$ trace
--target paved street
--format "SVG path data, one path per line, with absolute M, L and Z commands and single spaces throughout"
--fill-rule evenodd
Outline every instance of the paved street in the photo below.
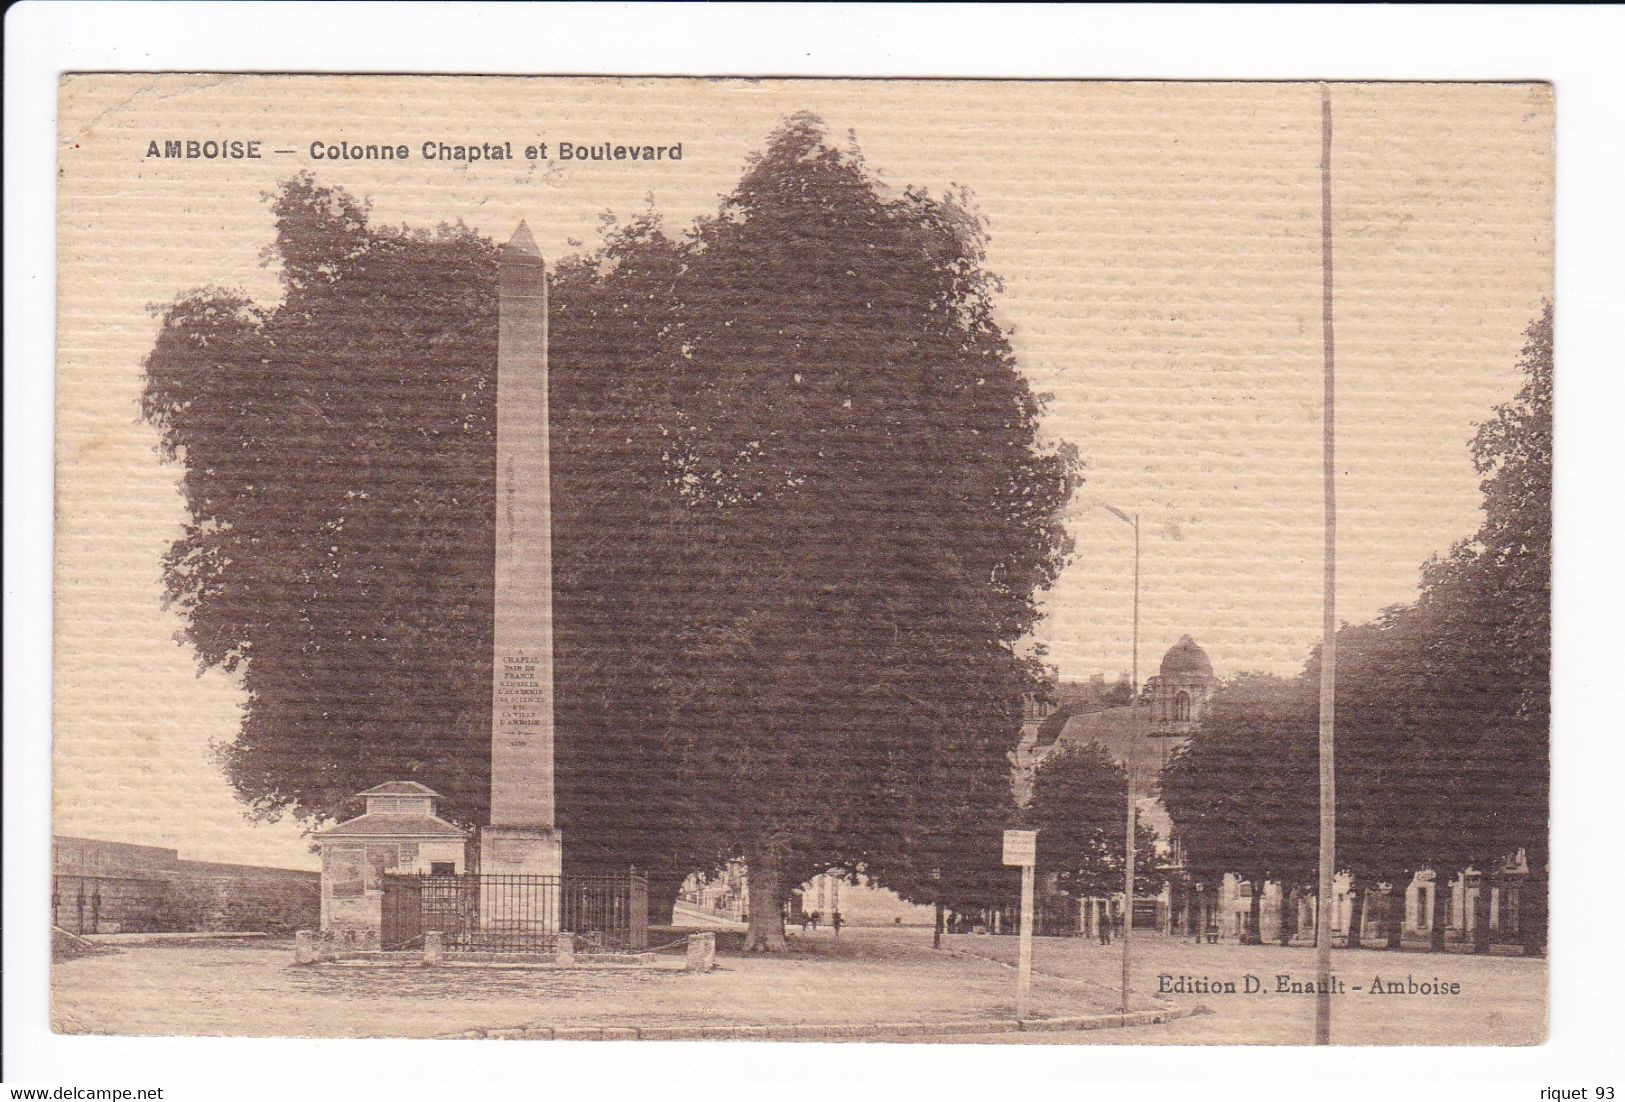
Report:
M 424 1036 L 524 1026 L 857 1024 L 1007 1019 L 1013 1017 L 1015 938 L 963 935 L 947 938 L 948 952 L 932 952 L 929 929 L 848 929 L 837 938 L 828 931 L 794 937 L 796 952 L 779 958 L 721 952 L 714 973 L 384 969 L 293 966 L 291 945 L 256 942 L 137 946 L 61 962 L 54 968 L 53 1023 L 62 1032 L 274 1036 Z M 1530 959 L 1360 950 L 1336 954 L 1338 971 L 1350 989 L 1334 1005 L 1334 1038 L 1344 1044 L 1534 1044 L 1544 1038 L 1546 962 Z M 1238 993 L 1163 993 L 1168 1004 L 1208 1006 L 1211 1014 L 1130 1030 L 954 1036 L 953 1042 L 1124 1044 L 1307 1043 L 1312 1034 L 1313 996 L 1277 993 L 1278 975 L 1312 980 L 1313 951 L 1305 948 L 1210 946 L 1147 936 L 1136 940 L 1137 1007 L 1166 974 L 1233 983 Z M 1037 938 L 1033 1011 L 1039 1018 L 1097 1014 L 1116 1010 L 1120 944 L 1105 947 L 1084 939 Z M 1460 983 L 1461 995 L 1369 994 L 1370 983 L 1380 980 Z M 1248 975 L 1256 977 L 1261 993 L 1245 994 Z
M 504 1029 L 522 1026 L 860 1024 L 1008 1019 L 1014 1016 L 1015 977 L 1008 967 L 986 958 L 932 952 L 929 930 L 850 930 L 793 936 L 796 952 L 779 957 L 720 952 L 715 972 L 702 976 L 675 972 L 313 967 L 293 966 L 292 944 L 255 943 L 137 946 L 61 962 L 54 969 L 53 1023 L 62 1032 L 276 1036 L 435 1036 L 475 1029 Z M 1089 1015 L 1116 1007 L 1116 994 L 1076 980 L 1053 978 L 1034 983 L 1034 1011 L 1049 1017 Z
M 1346 988 L 1333 999 L 1333 1040 L 1342 1044 L 1444 1044 L 1448 1045 L 1539 1044 L 1546 1036 L 1546 962 L 1541 959 L 1407 951 L 1340 950 L 1333 953 L 1334 971 Z M 1150 935 L 1135 938 L 1131 960 L 1136 990 L 1155 993 L 1167 975 L 1170 988 L 1179 977 L 1235 984 L 1236 992 L 1169 993 L 1159 996 L 1178 1004 L 1201 1003 L 1212 1013 L 1128 1033 L 1025 1034 L 1021 1040 L 1045 1043 L 1310 1043 L 1313 1033 L 1314 995 L 1279 992 L 1277 976 L 1306 984 L 1314 979 L 1314 950 L 1307 947 L 1208 945 Z M 1116 989 L 1120 977 L 1121 943 L 1106 946 L 1081 938 L 1036 938 L 1034 971 Z M 1014 963 L 1016 939 L 959 935 L 947 939 L 953 950 Z M 1460 984 L 1460 995 L 1371 993 L 1373 983 L 1407 982 Z M 1259 993 L 1246 994 L 1248 976 L 1255 976 Z M 961 1041 L 1007 1041 L 1011 1039 L 960 1037 Z

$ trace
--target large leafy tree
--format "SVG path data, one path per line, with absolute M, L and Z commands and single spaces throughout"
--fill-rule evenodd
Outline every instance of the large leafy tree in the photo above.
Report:
M 1198 879 L 1215 883 L 1228 872 L 1252 883 L 1251 933 L 1258 935 L 1263 883 L 1274 879 L 1287 888 L 1312 882 L 1316 866 L 1318 827 L 1317 753 L 1314 697 L 1306 681 L 1245 674 L 1226 683 L 1217 693 L 1200 730 L 1173 755 L 1159 779 L 1159 792 L 1178 834 L 1186 868 Z
M 1020 871 L 1003 864 L 1002 831 L 1022 825 L 1012 789 L 1008 753 L 1013 744 L 1009 728 L 997 721 L 1006 715 L 1006 691 L 1020 692 L 1043 674 L 1037 666 L 1012 663 L 1006 672 L 1012 683 L 1005 692 L 995 688 L 981 702 L 995 721 L 956 723 L 925 693 L 911 693 L 908 700 L 919 707 L 907 717 L 916 745 L 909 755 L 918 769 L 912 784 L 893 783 L 886 798 L 896 801 L 899 835 L 848 860 L 907 900 L 937 906 L 939 928 L 947 912 L 970 916 L 1017 905 Z
M 1039 670 L 1014 649 L 1038 618 L 1033 593 L 1054 580 L 1067 545 L 1056 515 L 1076 476 L 1070 454 L 1044 454 L 1036 445 L 1037 403 L 992 312 L 996 283 L 983 267 L 983 229 L 962 198 L 941 201 L 917 190 L 885 194 L 857 155 L 830 146 L 817 119 L 797 115 L 776 135 L 714 217 L 697 226 L 690 248 L 693 286 L 683 356 L 674 366 L 682 416 L 671 427 L 670 446 L 682 488 L 716 550 L 695 580 L 710 596 L 685 642 L 686 682 L 699 686 L 673 720 L 690 778 L 722 832 L 745 854 L 751 872 L 751 947 L 777 948 L 783 941 L 780 906 L 795 883 L 833 864 L 908 888 L 954 855 L 919 859 L 921 842 L 957 828 L 995 835 L 1008 813 L 1008 753 L 1019 734 L 1021 693 L 1040 687 Z
M 201 665 L 237 673 L 245 689 L 241 730 L 220 751 L 239 795 L 263 816 L 288 811 L 310 821 L 343 813 L 350 794 L 386 778 L 417 778 L 447 795 L 446 812 L 469 825 L 486 821 L 488 791 L 493 549 L 496 249 L 461 226 L 423 232 L 372 226 L 362 203 L 302 175 L 271 195 L 284 299 L 263 307 L 223 291 L 191 294 L 168 308 L 147 366 L 143 413 L 161 429 L 164 453 L 179 464 L 190 521 L 164 561 L 165 582 Z M 704 816 L 695 815 L 662 752 L 659 656 L 683 613 L 684 519 L 668 487 L 659 444 L 666 309 L 678 251 L 648 216 L 609 234 L 600 250 L 562 266 L 555 280 L 554 443 L 559 815 L 573 864 L 634 863 L 654 873 L 653 895 L 669 902 L 679 881 L 708 855 Z M 635 797 L 648 811 L 634 819 L 623 810 Z
M 1349 773 L 1340 768 L 1339 849 L 1354 876 L 1388 881 L 1401 893 L 1411 871 L 1430 867 L 1441 886 L 1469 867 L 1492 875 L 1511 857 L 1523 852 L 1532 873 L 1523 916 L 1529 947 L 1537 950 L 1543 938 L 1548 805 L 1552 407 L 1552 315 L 1549 307 L 1530 325 L 1519 365 L 1524 381 L 1519 393 L 1481 425 L 1470 446 L 1482 482 L 1485 519 L 1478 532 L 1423 567 L 1421 595 L 1412 605 L 1391 609 L 1375 625 L 1345 629 L 1339 644 L 1339 741 L 1354 751 Z M 1432 931 L 1435 947 L 1444 946 L 1446 894 L 1435 889 Z M 1488 948 L 1488 890 L 1480 890 L 1477 930 L 1481 948 Z M 1398 940 L 1397 894 L 1390 904 L 1389 944 Z M 1353 822 L 1344 823 L 1343 805 L 1350 805 Z
M 1507 679 L 1498 706 L 1502 715 L 1516 693 L 1516 717 L 1539 727 L 1548 721 L 1550 708 L 1553 437 L 1553 310 L 1549 303 L 1528 328 L 1518 365 L 1524 381 L 1517 395 L 1480 426 L 1470 448 L 1484 495 L 1485 520 L 1475 537 L 1425 579 L 1431 589 L 1471 569 L 1487 576 L 1499 599 L 1493 630 Z
M 796 883 L 827 866 L 861 869 L 917 893 L 928 866 L 941 886 L 954 831 L 990 843 L 1009 815 L 1006 755 L 1019 731 L 1019 698 L 1040 683 L 1038 667 L 1014 650 L 1038 616 L 1032 595 L 1054 578 L 1067 545 L 1055 516 L 1077 477 L 1073 456 L 1036 447 L 1037 406 L 992 315 L 996 283 L 982 268 L 982 228 L 963 201 L 882 192 L 857 156 L 828 146 L 816 119 L 796 117 L 778 133 L 715 216 L 672 238 L 651 214 L 610 234 L 599 250 L 561 265 L 555 278 L 554 433 L 560 816 L 574 860 L 631 860 L 675 878 L 740 853 L 752 866 L 752 944 L 782 946 L 779 906 Z M 235 787 L 261 814 L 336 815 L 350 793 L 387 776 L 418 778 L 447 793 L 455 817 L 483 822 L 488 778 L 496 252 L 461 227 L 429 233 L 373 227 L 362 203 L 302 176 L 273 196 L 284 299 L 272 306 L 205 291 L 171 306 L 149 359 L 143 409 L 181 469 L 190 521 L 165 563 L 166 583 L 202 665 L 236 671 L 246 688 L 242 729 L 222 751 Z
M 1036 771 L 1031 802 L 1026 809 L 1026 823 L 1038 832 L 1038 870 L 1059 875 L 1059 888 L 1075 896 L 1102 896 L 1122 891 L 1124 879 L 1124 836 L 1126 823 L 1128 786 L 1124 766 L 1096 743 L 1063 748 L 1047 756 Z M 1135 864 L 1136 894 L 1154 894 L 1162 884 L 1154 830 L 1137 819 Z
M 460 229 L 423 233 L 371 228 L 363 204 L 301 176 L 272 196 L 284 299 L 263 307 L 224 292 L 198 292 L 168 307 L 147 364 L 143 412 L 161 431 L 163 453 L 178 463 L 189 520 L 163 562 L 168 597 L 180 610 L 200 665 L 237 673 L 245 691 L 240 731 L 224 749 L 226 769 L 239 794 L 263 815 L 288 810 L 310 820 L 336 814 L 352 792 L 389 777 L 420 779 L 446 793 L 452 815 L 478 822 L 484 810 L 489 685 L 495 252 L 488 243 Z
M 1488 874 L 1521 850 L 1531 871 L 1522 912 L 1527 949 L 1537 952 L 1544 943 L 1546 870 L 1548 862 L 1552 422 L 1552 311 L 1548 305 L 1529 327 L 1518 365 L 1524 381 L 1517 395 L 1480 426 L 1470 446 L 1483 491 L 1485 520 L 1476 533 L 1424 567 L 1422 593 L 1414 609 L 1422 644 L 1415 660 L 1428 690 L 1406 700 L 1407 717 L 1428 731 L 1425 754 L 1436 787 L 1424 845 L 1443 879 L 1470 865 Z M 1481 890 L 1478 929 L 1482 947 L 1487 949 L 1488 893 Z M 1433 924 L 1435 944 L 1443 944 L 1443 912 Z M 1442 907 L 1442 893 L 1435 892 L 1435 907 Z
M 709 593 L 691 582 L 712 550 L 690 504 L 676 491 L 665 427 L 678 420 L 670 365 L 682 356 L 684 250 L 651 210 L 623 225 L 610 225 L 601 249 L 561 264 L 554 279 L 553 347 L 556 640 L 558 655 L 558 777 L 567 853 L 573 862 L 601 866 L 632 861 L 651 871 L 651 904 L 665 922 L 682 880 L 691 872 L 713 867 L 725 858 L 705 808 L 685 781 L 669 727 L 674 695 L 694 690 L 674 677 L 673 656 Z
M 1370 624 L 1343 627 L 1338 636 L 1337 759 L 1337 850 L 1340 868 L 1350 874 L 1353 905 L 1350 928 L 1351 945 L 1358 942 L 1364 911 L 1379 885 L 1389 885 L 1384 916 L 1389 947 L 1399 947 L 1405 892 L 1415 872 L 1428 866 L 1431 836 L 1435 834 L 1438 777 L 1431 771 L 1437 760 L 1428 751 L 1428 730 L 1419 718 L 1395 707 L 1398 701 L 1426 701 L 1432 694 L 1426 672 L 1416 661 L 1422 626 L 1412 607 L 1391 607 Z M 1306 677 L 1310 683 L 1318 682 L 1320 654 L 1312 655 Z

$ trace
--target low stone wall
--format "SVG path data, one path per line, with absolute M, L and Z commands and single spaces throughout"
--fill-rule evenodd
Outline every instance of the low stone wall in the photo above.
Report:
M 183 874 L 170 882 L 160 913 L 161 930 L 246 931 L 288 934 L 320 923 L 320 885 L 314 874 L 308 879 L 262 878 L 247 876 L 196 876 Z
M 53 843 L 53 924 L 73 933 L 164 932 L 188 931 L 289 933 L 320 924 L 320 877 L 315 871 L 185 860 L 172 849 L 58 836 Z
M 59 875 L 53 878 L 53 925 L 74 933 L 112 932 L 160 929 L 160 917 L 169 882 L 161 878 L 142 879 L 119 876 Z

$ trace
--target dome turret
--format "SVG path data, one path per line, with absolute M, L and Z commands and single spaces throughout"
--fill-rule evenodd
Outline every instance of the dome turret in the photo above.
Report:
M 1183 635 L 1176 644 L 1167 651 L 1161 663 L 1160 674 L 1165 679 L 1196 676 L 1207 678 L 1213 677 L 1213 667 L 1205 651 L 1188 635 Z

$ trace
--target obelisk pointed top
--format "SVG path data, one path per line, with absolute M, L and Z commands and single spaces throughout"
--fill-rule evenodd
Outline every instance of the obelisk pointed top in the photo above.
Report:
M 539 261 L 543 258 L 529 230 L 526 222 L 522 219 L 511 238 L 503 248 L 502 252 L 504 260 L 510 257 L 522 257 Z

